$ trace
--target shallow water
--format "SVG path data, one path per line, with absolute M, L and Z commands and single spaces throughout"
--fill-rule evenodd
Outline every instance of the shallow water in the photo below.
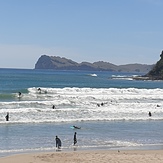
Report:
M 138 74 L 130 73 L 96 72 L 76 71 L 26 70 L 4 69 L 0 69 L 0 156 L 8 155 L 15 153 L 37 151 L 47 151 L 55 150 L 55 136 L 58 135 L 62 141 L 62 150 L 111 149 L 129 149 L 141 148 L 163 149 L 163 144 L 163 81 L 136 81 L 132 80 L 132 76 Z M 73 146 L 73 135 L 75 131 L 77 132 L 77 136 L 78 142 L 76 147 Z M 78 131 L 71 128 L 74 124 L 82 128 Z M 9 111 L 9 121 L 5 121 L 5 116 Z M 150 118 L 148 115 L 149 111 L 153 114 Z M 18 92 L 22 93 L 19 98 Z M 55 104 L 55 109 L 51 108 Z M 39 92 L 38 88 L 42 89 Z
M 151 147 L 158 145 L 160 149 L 163 149 L 163 138 L 162 140 L 163 134 L 163 125 L 162 121 L 152 121 L 110 121 L 88 122 L 79 122 L 74 124 L 80 127 L 82 129 L 72 129 L 71 127 L 74 123 L 54 123 L 32 124 L 5 124 L 0 126 L 0 154 L 1 156 L 12 153 L 16 153 L 34 151 L 42 151 L 55 150 L 55 137 L 56 135 L 61 139 L 62 143 L 62 150 L 74 150 L 73 141 L 73 136 L 74 132 L 77 132 L 77 138 L 78 142 L 75 150 L 79 150 L 94 149 L 96 148 L 101 149 L 115 149 L 119 150 L 123 149 L 127 147 L 132 148 L 136 148 L 134 147 L 140 148 L 143 146 L 148 146 L 150 150 Z

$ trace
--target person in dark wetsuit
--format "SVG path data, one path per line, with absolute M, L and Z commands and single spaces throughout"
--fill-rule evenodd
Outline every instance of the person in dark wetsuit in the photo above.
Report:
M 41 88 L 38 88 L 38 91 L 41 95 Z
M 74 136 L 74 146 L 77 142 L 77 138 L 76 135 L 77 133 L 75 131 Z
M 7 113 L 6 117 L 5 115 L 6 121 L 9 121 L 9 113 Z
M 73 126 L 74 129 L 81 129 L 81 127 Z
M 20 97 L 21 96 L 21 92 L 18 92 L 18 96 Z
M 56 148 L 60 149 L 61 147 L 61 141 L 58 137 L 57 135 L 55 141 L 56 139 Z
M 152 115 L 150 111 L 148 115 L 149 115 L 150 118 Z

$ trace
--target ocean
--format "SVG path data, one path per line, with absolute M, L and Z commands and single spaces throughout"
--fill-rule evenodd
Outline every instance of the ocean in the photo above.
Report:
M 56 134 L 62 141 L 62 151 L 73 150 L 104 149 L 111 150 L 134 149 L 163 149 L 163 81 L 140 81 L 132 80 L 132 77 L 138 75 L 144 75 L 140 73 L 107 72 L 101 71 L 67 71 L 20 69 L 0 69 L 0 157 L 17 153 L 25 153 L 43 151 L 56 151 L 55 138 Z M 74 132 L 77 132 L 77 145 L 73 147 L 73 138 Z M 9 112 L 9 121 L 6 121 L 6 116 Z M 80 129 L 73 129 L 74 125 L 82 128 Z M 148 115 L 151 111 L 151 116 Z

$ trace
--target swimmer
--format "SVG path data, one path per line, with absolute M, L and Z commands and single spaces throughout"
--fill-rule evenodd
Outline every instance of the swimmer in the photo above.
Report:
M 149 117 L 153 116 L 152 115 L 151 112 L 148 113 Z
M 73 126 L 75 130 L 76 129 L 81 129 L 81 127 Z
M 9 113 L 7 113 L 6 117 L 5 115 L 6 121 L 9 121 Z
M 39 88 L 37 89 L 40 94 L 41 92 L 41 88 Z
M 18 92 L 18 96 L 20 97 L 21 96 L 21 92 Z

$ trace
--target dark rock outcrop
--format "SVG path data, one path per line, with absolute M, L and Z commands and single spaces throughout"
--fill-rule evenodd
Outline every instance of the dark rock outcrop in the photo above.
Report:
M 153 69 L 148 72 L 144 77 L 145 77 L 149 80 L 163 80 L 163 50 L 160 55 L 161 58 L 160 59 L 153 68 Z
M 153 67 L 153 65 L 135 64 L 122 65 L 118 66 L 111 63 L 107 62 L 100 61 L 92 63 L 86 62 L 78 63 L 73 61 L 69 59 L 53 56 L 42 55 L 38 60 L 36 64 L 35 65 L 35 69 L 46 69 L 63 70 L 79 70 L 96 71 L 109 71 L 126 72 L 143 72 L 145 73 L 150 71 Z

